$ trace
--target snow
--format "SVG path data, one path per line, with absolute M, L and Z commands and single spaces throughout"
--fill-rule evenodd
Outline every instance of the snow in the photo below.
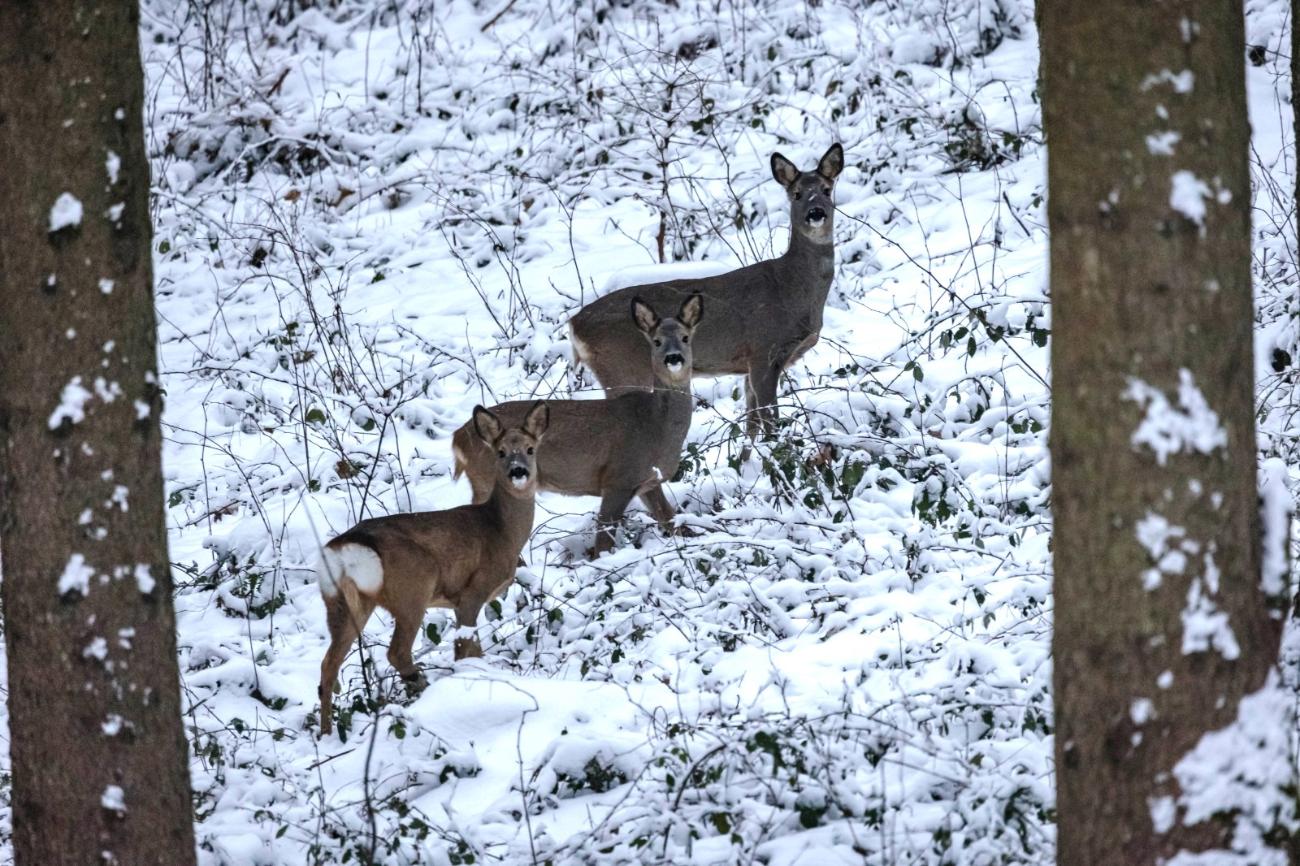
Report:
M 1178 574 L 1184 571 L 1187 560 L 1184 549 L 1179 549 L 1170 544 L 1171 540 L 1184 539 L 1186 531 L 1183 527 L 1172 525 L 1161 515 L 1149 511 L 1136 525 L 1135 529 L 1138 540 L 1146 550 L 1154 566 L 1143 571 L 1142 576 L 1144 589 L 1152 591 L 1160 587 L 1163 579 L 1162 574 Z M 1181 544 L 1189 546 L 1185 550 L 1195 553 L 1196 543 L 1184 540 Z
M 1241 810 L 1234 829 L 1233 851 L 1216 852 L 1220 862 L 1233 855 L 1239 863 L 1278 864 L 1289 862 L 1283 852 L 1273 852 L 1261 844 L 1260 835 L 1275 823 L 1276 789 L 1290 784 L 1294 770 L 1288 744 L 1292 736 L 1291 726 L 1277 723 L 1281 720 L 1294 723 L 1293 696 L 1283 687 L 1276 672 L 1271 672 L 1262 689 L 1241 699 L 1235 721 L 1221 729 L 1209 732 L 1174 766 L 1173 774 L 1179 785 L 1178 805 L 1185 825 L 1199 824 L 1219 812 Z M 1185 854 L 1169 862 L 1195 863 L 1199 861 Z
M 55 430 L 62 426 L 65 420 L 75 424 L 79 423 L 85 419 L 85 407 L 93 395 L 82 384 L 82 377 L 74 376 L 62 389 L 59 406 L 49 415 L 48 424 L 49 429 Z
M 1269 596 L 1285 604 L 1290 571 L 1290 552 L 1291 524 L 1294 510 L 1293 499 L 1286 485 L 1288 469 L 1284 461 L 1275 457 L 1264 461 L 1260 474 L 1260 490 L 1262 535 L 1262 546 L 1261 589 Z
M 1177 406 L 1172 403 L 1163 391 L 1131 376 L 1123 397 L 1139 404 L 1144 410 L 1144 417 L 1130 439 L 1135 449 L 1144 446 L 1154 452 L 1158 463 L 1164 467 L 1170 456 L 1178 453 L 1197 452 L 1208 454 L 1227 445 L 1227 433 L 1220 423 L 1217 413 L 1211 409 L 1189 370 L 1185 368 L 1179 370 Z
M 98 281 L 98 286 L 101 292 L 106 295 L 111 294 L 115 285 L 115 281 L 108 278 L 103 278 Z
M 1203 227 L 1207 211 L 1205 200 L 1212 197 L 1210 187 L 1193 173 L 1187 170 L 1178 170 L 1171 177 L 1170 206 L 1190 221 Z
M 1188 94 L 1194 89 L 1195 79 L 1194 73 L 1187 68 L 1176 73 L 1168 69 L 1165 69 L 1144 79 L 1141 86 L 1142 91 L 1146 91 L 1158 86 L 1167 85 L 1173 89 L 1174 93 L 1181 94 Z
M 108 651 L 108 645 L 106 639 L 101 636 L 95 636 L 82 652 L 83 657 L 88 658 L 93 658 L 102 662 L 107 659 Z
M 1228 661 L 1237 659 L 1240 655 L 1240 648 L 1229 623 L 1228 614 L 1217 608 L 1212 597 L 1216 592 L 1209 577 L 1203 581 L 1200 577 L 1195 577 L 1189 586 L 1186 605 L 1180 615 L 1183 626 L 1181 650 L 1186 654 L 1216 650 Z
M 110 186 L 118 183 L 121 167 L 121 159 L 119 155 L 112 150 L 108 150 L 106 154 L 105 164 L 105 168 L 109 181 Z
M 84 555 L 80 553 L 73 553 L 69 559 L 58 581 L 58 592 L 60 596 L 72 591 L 77 591 L 84 597 L 89 593 L 89 580 L 95 574 L 94 569 L 87 564 Z
M 83 206 L 80 200 L 67 191 L 59 195 L 50 210 L 48 232 L 53 233 L 66 228 L 80 226 L 83 215 Z
M 1175 131 L 1167 130 L 1147 135 L 1146 141 L 1149 152 L 1154 155 L 1173 156 L 1175 152 L 1175 147 L 1181 139 L 1181 134 Z
M 123 788 L 117 785 L 109 785 L 105 787 L 100 799 L 101 805 L 104 809 L 120 813 L 126 812 L 125 794 Z
M 146 595 L 152 593 L 156 585 L 156 581 L 152 574 L 150 566 L 146 564 L 136 564 L 132 570 L 132 574 L 137 585 L 139 592 Z
M 1153 826 L 1157 833 L 1166 833 L 1176 824 L 1176 802 L 1171 796 L 1162 796 L 1149 799 L 1148 803 Z

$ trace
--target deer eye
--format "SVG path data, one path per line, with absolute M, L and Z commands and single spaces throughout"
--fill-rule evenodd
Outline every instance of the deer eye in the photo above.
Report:
M 506 456 L 506 451 L 503 449 L 499 449 L 498 452 L 498 457 L 501 458 L 505 458 Z
M 832 190 L 828 187 L 824 187 L 822 191 L 824 195 L 829 195 L 831 191 Z
M 689 343 L 689 337 L 687 336 L 683 336 L 682 339 L 683 344 L 685 344 Z
M 529 455 L 533 455 L 534 453 L 534 448 L 532 447 L 528 447 L 527 450 L 527 454 Z
M 802 196 L 802 192 L 796 192 L 794 197 L 796 201 L 801 200 Z
M 662 345 L 662 340 L 660 339 L 655 339 L 653 342 L 655 347 L 661 347 Z

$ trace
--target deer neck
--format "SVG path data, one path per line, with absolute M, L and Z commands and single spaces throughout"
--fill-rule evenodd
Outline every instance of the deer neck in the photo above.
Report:
M 690 390 L 689 383 L 684 386 L 678 386 L 670 383 L 660 377 L 656 376 L 656 380 L 650 398 L 655 401 L 656 409 L 662 414 L 675 417 L 685 415 L 688 419 L 694 407 L 692 394 Z
M 485 508 L 498 524 L 506 541 L 516 553 L 522 547 L 531 531 L 534 517 L 535 496 L 519 497 L 510 492 L 506 486 L 508 482 L 498 479 L 488 500 L 484 504 Z
M 787 251 L 779 260 L 783 274 L 790 288 L 805 291 L 814 298 L 824 302 L 833 279 L 835 265 L 834 240 L 819 244 L 792 228 Z

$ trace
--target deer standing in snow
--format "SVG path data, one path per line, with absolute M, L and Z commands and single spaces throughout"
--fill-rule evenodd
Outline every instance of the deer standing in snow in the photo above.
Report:
M 716 276 L 675 280 L 620 289 L 586 304 L 569 322 L 576 359 L 592 371 L 608 395 L 623 394 L 630 388 L 647 389 L 653 385 L 653 370 L 640 346 L 641 338 L 624 313 L 632 296 L 658 308 L 670 307 L 691 294 L 700 293 L 709 306 L 713 320 L 694 345 L 694 373 L 703 376 L 745 375 L 748 437 L 771 434 L 776 418 L 778 376 L 818 342 L 826 300 L 834 273 L 833 188 L 845 164 L 842 146 L 832 144 L 813 170 L 803 172 L 778 152 L 771 155 L 771 173 L 786 191 L 790 205 L 790 246 L 784 255 Z
M 322 735 L 332 731 L 332 694 L 340 667 L 376 606 L 382 607 L 393 615 L 395 624 L 387 659 L 409 685 L 422 686 L 423 679 L 410 654 L 427 607 L 453 608 L 459 629 L 473 629 L 483 604 L 504 592 L 514 580 L 518 557 L 532 529 L 538 476 L 536 451 L 548 426 L 547 404 L 539 401 L 522 414 L 518 424 L 504 424 L 494 413 L 476 406 L 471 424 L 492 457 L 491 490 L 481 503 L 440 511 L 400 514 L 364 520 L 324 546 L 317 577 L 325 603 L 331 642 L 322 663 L 319 690 Z M 483 655 L 477 639 L 458 635 L 455 642 L 455 659 Z
M 670 529 L 675 515 L 660 486 L 677 472 L 694 405 L 690 387 L 695 333 L 704 313 L 703 298 L 695 293 L 681 301 L 676 317 L 660 318 L 653 307 L 634 296 L 622 314 L 638 339 L 637 353 L 649 371 L 654 389 L 625 391 L 603 400 L 550 400 L 550 433 L 537 455 L 539 489 L 574 495 L 601 495 L 595 556 L 613 547 L 614 531 L 632 497 L 639 496 L 662 526 Z M 475 502 L 485 500 L 490 494 L 493 468 L 491 454 L 467 423 L 452 436 L 457 478 L 463 472 L 469 476 Z M 526 412 L 527 402 L 509 402 L 492 407 L 505 424 L 515 423 Z

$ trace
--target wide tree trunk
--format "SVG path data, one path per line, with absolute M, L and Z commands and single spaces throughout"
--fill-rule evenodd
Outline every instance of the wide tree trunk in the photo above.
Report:
M 1044 0 L 1040 15 L 1053 315 L 1053 477 L 1055 638 L 1053 642 L 1060 865 L 1154 864 L 1178 851 L 1227 847 L 1232 839 L 1234 803 L 1224 802 L 1222 820 L 1189 819 L 1175 766 L 1208 733 L 1236 722 L 1241 698 L 1262 689 L 1277 656 L 1285 592 L 1261 583 L 1261 536 L 1256 487 L 1248 151 L 1243 14 L 1240 3 Z
M 188 864 L 195 856 L 163 507 L 148 195 L 149 175 L 142 124 L 143 80 L 138 41 L 138 3 L 82 0 L 0 1 L 0 430 L 0 532 L 13 786 L 13 845 L 17 864 Z

